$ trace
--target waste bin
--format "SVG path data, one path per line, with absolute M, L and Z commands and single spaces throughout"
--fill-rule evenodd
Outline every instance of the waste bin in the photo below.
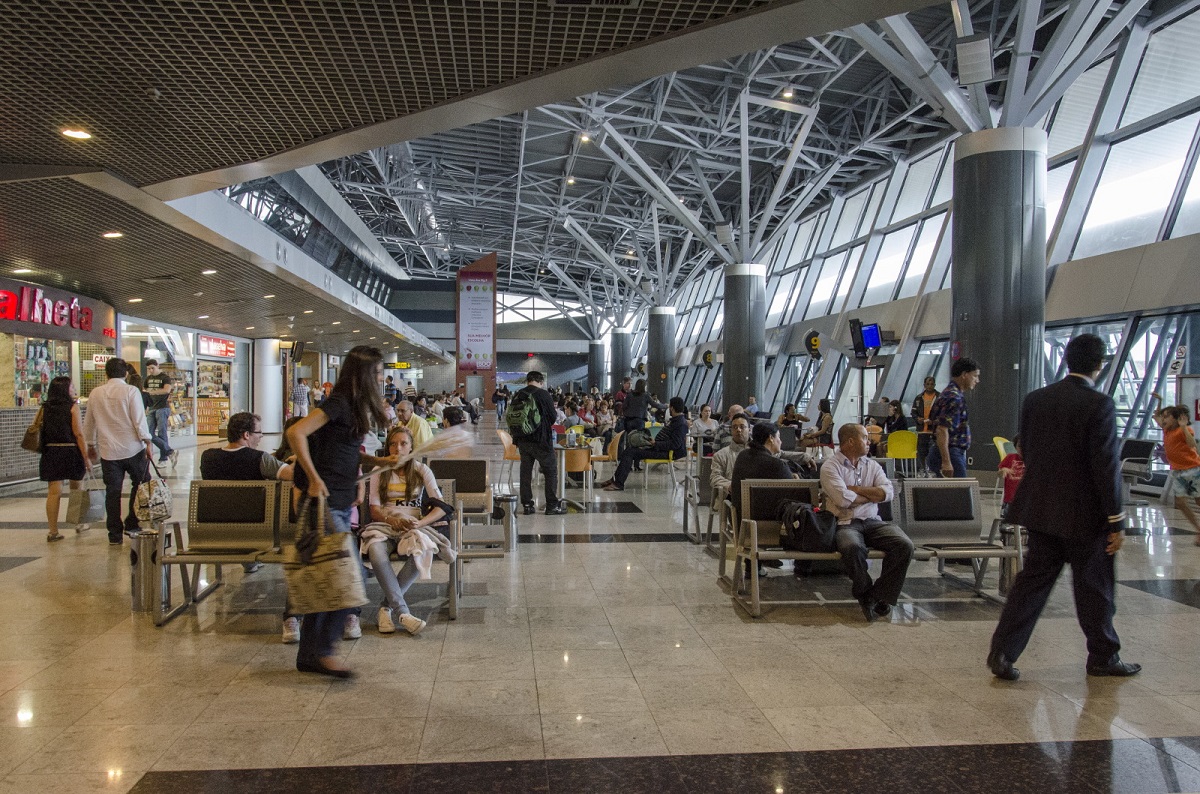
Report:
M 517 495 L 509 494 L 495 496 L 494 501 L 503 512 L 502 522 L 504 533 L 504 552 L 512 552 L 516 550 L 517 536 L 517 509 L 519 500 Z
M 1000 560 L 1000 567 L 998 588 L 1000 595 L 1007 595 L 1011 588 L 1023 561 L 1013 557 L 1005 557 Z M 1017 533 L 1023 532 L 1023 527 L 1014 524 L 1001 523 L 999 530 L 1002 544 L 1005 548 L 1012 548 L 1016 546 L 1016 537 Z M 1025 547 L 1022 543 L 1022 552 Z
M 157 574 L 156 557 L 159 532 L 153 529 L 143 529 L 131 534 L 130 564 L 131 568 L 131 612 L 153 612 L 157 596 L 155 578 Z

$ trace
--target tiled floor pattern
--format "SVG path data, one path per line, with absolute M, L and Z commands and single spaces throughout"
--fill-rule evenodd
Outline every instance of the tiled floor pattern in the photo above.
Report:
M 1189 532 L 1167 533 L 1164 525 L 1185 526 L 1173 511 L 1141 510 L 1150 533 L 1128 539 L 1119 566 L 1118 624 L 1128 658 L 1146 667 L 1132 680 L 1087 678 L 1066 575 L 1019 664 L 1024 674 L 1017 684 L 996 682 L 982 664 L 999 608 L 937 577 L 931 565 L 913 564 L 904 601 L 889 621 L 866 624 L 854 606 L 776 607 L 758 621 L 744 616 L 716 583 L 716 561 L 702 549 L 679 539 L 680 497 L 655 473 L 650 490 L 596 495 L 596 501 L 633 502 L 643 512 L 521 517 L 521 533 L 544 542 L 524 542 L 512 556 L 467 564 L 464 611 L 451 625 L 442 607 L 443 567 L 413 590 L 414 611 L 431 621 L 421 636 L 378 635 L 366 608 L 363 638 L 340 646 L 359 677 L 338 682 L 293 671 L 295 648 L 279 644 L 280 574 L 272 567 L 246 577 L 236 565 L 225 569 L 229 583 L 197 610 L 161 629 L 129 611 L 129 554 L 107 546 L 102 528 L 45 545 L 39 497 L 0 499 L 0 521 L 27 522 L 31 530 L 0 529 L 0 558 L 37 557 L 0 575 L 0 791 L 126 791 L 149 771 L 141 790 L 275 790 L 338 788 L 427 791 L 440 779 L 499 781 L 494 790 L 512 790 L 512 774 L 533 790 L 727 789 L 719 781 L 743 780 L 787 790 L 894 790 L 915 779 L 931 783 L 904 790 L 971 790 L 983 778 L 997 791 L 1049 784 L 1065 790 L 1200 790 L 1193 736 L 1200 735 L 1200 612 L 1194 601 L 1200 554 Z M 847 582 L 835 574 L 797 581 L 786 571 L 772 573 L 767 587 L 834 601 L 848 596 Z M 182 505 L 195 455 L 185 451 L 174 481 Z M 167 772 L 240 769 L 275 770 L 191 778 Z M 606 542 L 561 542 L 599 536 Z

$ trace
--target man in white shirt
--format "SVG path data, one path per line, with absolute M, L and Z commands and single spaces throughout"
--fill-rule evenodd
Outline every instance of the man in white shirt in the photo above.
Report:
M 122 545 L 124 531 L 134 531 L 139 528 L 134 512 L 134 497 L 138 486 L 149 479 L 149 466 L 153 447 L 140 391 L 125 381 L 127 365 L 123 359 L 113 358 L 105 363 L 106 383 L 94 389 L 89 395 L 84 424 L 84 436 L 89 445 L 89 458 L 93 461 L 99 458 L 106 488 L 106 504 L 107 526 L 110 545 Z M 122 522 L 120 502 L 124 479 L 128 472 L 132 482 L 128 513 Z
M 718 487 L 724 487 L 727 491 L 730 486 L 734 464 L 739 453 L 745 449 L 750 437 L 751 423 L 749 417 L 739 414 L 732 419 L 729 428 L 731 436 L 730 444 L 714 453 L 712 457 L 710 484 L 714 490 Z
M 868 434 L 861 424 L 845 424 L 838 431 L 839 448 L 822 467 L 820 479 L 828 510 L 838 518 L 836 541 L 844 569 L 852 581 L 852 592 L 868 622 L 887 615 L 899 597 L 914 548 L 913 543 L 900 528 L 879 519 L 878 504 L 893 499 L 894 491 L 881 466 L 867 456 Z M 873 583 L 868 571 L 868 548 L 884 552 L 882 572 L 878 580 Z

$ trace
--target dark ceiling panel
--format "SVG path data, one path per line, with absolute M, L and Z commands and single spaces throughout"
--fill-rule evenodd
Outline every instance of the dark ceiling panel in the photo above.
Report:
M 425 3 L 292 1 L 152 3 L 117 0 L 38 2 L 0 1 L 4 46 L 0 50 L 0 162 L 101 166 L 140 186 L 265 158 L 328 135 L 401 117 L 443 102 L 765 5 L 765 0 L 654 0 L 634 7 L 556 7 L 548 0 Z M 95 136 L 90 142 L 71 141 L 58 133 L 63 127 L 83 127 Z

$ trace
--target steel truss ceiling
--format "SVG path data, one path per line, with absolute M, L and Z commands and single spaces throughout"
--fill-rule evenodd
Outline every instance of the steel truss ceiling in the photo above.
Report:
M 416 278 L 445 278 L 486 252 L 499 254 L 502 289 L 591 305 L 595 313 L 620 323 L 648 304 L 670 304 L 693 274 L 725 263 L 764 260 L 793 221 L 908 155 L 963 132 L 992 126 L 1036 124 L 1083 68 L 1103 54 L 1136 13 L 1147 13 L 1148 1 L 1096 2 L 988 0 L 936 7 L 599 92 L 327 163 L 321 168 L 388 250 Z M 962 89 L 955 80 L 954 41 L 973 32 L 991 37 L 996 76 L 985 84 Z

